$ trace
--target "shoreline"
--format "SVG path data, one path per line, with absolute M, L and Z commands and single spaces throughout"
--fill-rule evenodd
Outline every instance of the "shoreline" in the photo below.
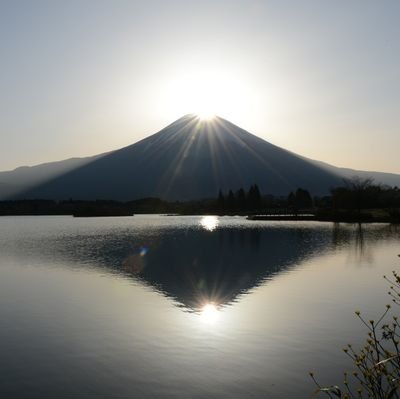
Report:
M 254 215 L 235 213 L 237 214 L 220 214 L 211 212 L 205 213 L 180 213 L 168 214 L 156 212 L 150 212 L 126 214 L 116 212 L 115 214 L 110 213 L 98 214 L 87 214 L 79 213 L 75 214 L 69 213 L 18 213 L 0 214 L 0 217 L 20 217 L 27 216 L 31 217 L 56 216 L 67 216 L 79 219 L 85 219 L 118 217 L 120 218 L 144 215 L 157 215 L 169 217 L 190 216 L 206 216 L 213 215 L 221 217 L 227 216 L 232 217 L 239 216 L 244 218 L 249 221 L 260 221 L 289 222 L 300 221 L 340 223 L 355 223 L 370 224 L 375 223 L 400 224 L 400 220 L 387 218 L 388 217 L 376 217 L 360 218 L 348 217 L 330 218 L 325 216 L 321 216 L 309 214 L 291 215 L 279 214 L 281 215 L 266 215 L 260 214 Z

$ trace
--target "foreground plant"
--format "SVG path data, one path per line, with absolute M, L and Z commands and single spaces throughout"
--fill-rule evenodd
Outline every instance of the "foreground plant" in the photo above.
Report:
M 354 368 L 351 373 L 344 373 L 344 379 L 342 385 L 320 386 L 313 373 L 309 373 L 317 387 L 315 395 L 324 394 L 331 398 L 337 398 L 346 399 L 355 398 L 400 399 L 400 353 L 399 349 L 400 337 L 400 325 L 397 316 L 388 316 L 391 307 L 388 303 L 382 315 L 377 321 L 364 319 L 359 310 L 354 313 L 367 328 L 367 336 L 364 345 L 356 351 L 350 344 L 342 350 L 352 360 Z M 385 280 L 389 282 L 390 286 L 389 296 L 394 304 L 400 305 L 400 275 L 393 270 L 391 278 L 384 276 Z

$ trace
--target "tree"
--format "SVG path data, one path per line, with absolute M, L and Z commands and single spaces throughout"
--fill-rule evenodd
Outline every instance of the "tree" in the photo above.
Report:
M 352 193 L 353 195 L 355 206 L 359 215 L 361 213 L 361 209 L 365 207 L 366 197 L 367 199 L 367 192 L 372 188 L 373 178 L 362 178 L 358 176 L 353 176 L 352 178 L 345 180 L 345 183 Z
M 308 208 L 312 207 L 312 199 L 310 194 L 307 190 L 300 188 L 299 187 L 296 191 L 295 198 L 297 208 L 300 209 Z
M 378 206 L 381 187 L 377 185 L 373 185 L 373 178 L 362 178 L 358 176 L 355 176 L 344 180 L 344 186 L 335 188 L 331 190 L 333 204 L 336 209 L 351 209 L 356 210 L 359 216 L 361 214 L 361 210 L 369 206 L 370 207 Z
M 227 200 L 227 209 L 232 212 L 233 211 L 235 210 L 236 204 L 235 197 L 232 190 L 229 190 Z
M 294 192 L 290 192 L 287 199 L 288 206 L 296 215 L 300 209 L 304 209 L 312 207 L 312 198 L 310 194 L 307 190 L 300 188 L 298 188 L 294 194 Z
M 243 211 L 245 210 L 246 206 L 246 196 L 245 192 L 243 188 L 240 188 L 237 193 L 236 197 L 237 199 L 236 203 L 238 210 Z
M 217 203 L 217 207 L 219 211 L 223 211 L 225 208 L 225 199 L 223 194 L 221 190 L 220 189 L 218 196 Z
M 261 204 L 261 196 L 260 191 L 257 185 L 257 184 L 251 186 L 248 192 L 248 202 L 250 210 L 254 211 L 259 209 Z
M 287 199 L 288 207 L 295 213 L 297 213 L 298 209 L 297 211 L 296 197 L 294 193 L 295 192 L 290 192 Z
M 257 184 L 255 184 L 254 187 L 254 197 L 255 207 L 258 209 L 260 207 L 261 201 L 261 194 L 259 188 Z

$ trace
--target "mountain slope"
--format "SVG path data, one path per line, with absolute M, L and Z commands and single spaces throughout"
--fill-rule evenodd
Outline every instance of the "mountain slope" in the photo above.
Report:
M 130 146 L 92 158 L 82 160 L 73 167 L 52 177 L 49 172 L 38 185 L 38 179 L 23 190 L 13 193 L 13 198 L 82 199 L 104 199 L 127 200 L 148 197 L 158 197 L 170 200 L 186 200 L 213 197 L 217 195 L 219 189 L 225 191 L 242 187 L 246 189 L 256 182 L 263 194 L 269 193 L 277 195 L 286 195 L 290 191 L 302 186 L 314 194 L 327 194 L 330 188 L 341 183 L 341 178 L 339 174 L 313 162 L 269 143 L 221 118 L 216 118 L 211 121 L 205 122 L 192 115 L 187 115 L 153 135 Z M 10 184 L 17 170 L 6 176 L 0 172 L 0 196 L 5 197 L 1 192 L 1 182 Z M 51 170 L 60 169 L 60 162 L 42 168 Z
M 11 198 L 19 193 L 25 192 L 30 189 L 49 181 L 78 168 L 93 161 L 104 154 L 93 156 L 94 157 L 77 158 L 73 158 L 61 161 L 46 163 L 31 167 L 23 166 L 11 171 L 0 172 L 0 199 Z
M 330 172 L 342 177 L 343 179 L 347 179 L 356 176 L 363 178 L 372 178 L 374 183 L 386 185 L 391 186 L 395 186 L 400 187 L 400 176 L 399 174 L 383 172 L 369 171 L 362 171 L 349 168 L 338 167 L 330 165 L 324 162 L 318 161 L 311 161 L 315 164 L 325 169 Z

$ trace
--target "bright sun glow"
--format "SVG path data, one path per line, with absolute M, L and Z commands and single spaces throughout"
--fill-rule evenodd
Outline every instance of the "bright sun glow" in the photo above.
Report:
M 220 103 L 228 100 L 228 94 L 230 90 L 229 83 L 224 78 L 220 71 L 202 69 L 189 72 L 179 78 L 175 85 L 176 92 L 180 96 L 174 100 L 181 106 L 183 101 L 188 113 L 193 113 L 197 115 L 202 119 L 208 119 L 218 113 Z
M 238 116 L 254 112 L 257 102 L 256 93 L 251 84 L 243 78 L 244 72 L 236 69 L 232 66 L 197 66 L 190 68 L 187 64 L 185 67 L 177 68 L 167 75 L 160 78 L 159 93 L 157 111 L 160 115 L 165 115 L 172 120 L 186 114 L 194 114 L 203 120 L 210 120 L 216 115 L 239 122 Z
M 205 229 L 209 231 L 214 231 L 217 227 L 219 223 L 218 217 L 214 216 L 203 216 L 200 221 L 200 225 Z
M 213 324 L 218 320 L 219 316 L 219 312 L 216 306 L 212 303 L 207 303 L 202 307 L 200 316 L 202 321 L 208 324 Z
M 197 112 L 196 114 L 199 118 L 201 120 L 205 121 L 209 121 L 215 118 L 215 113 L 209 112 Z

